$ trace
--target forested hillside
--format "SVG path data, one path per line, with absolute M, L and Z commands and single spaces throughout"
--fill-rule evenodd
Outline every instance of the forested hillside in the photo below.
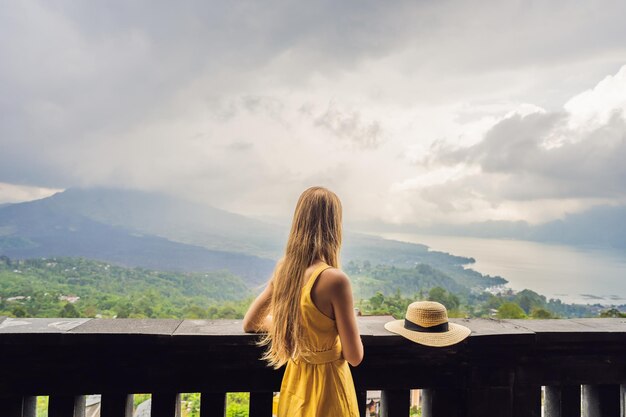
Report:
M 0 257 L 0 315 L 31 317 L 76 317 L 80 316 L 176 318 L 189 317 L 224 317 L 235 318 L 241 314 L 242 306 L 252 294 L 242 279 L 226 271 L 199 273 L 182 273 L 162 272 L 138 268 L 126 268 L 92 260 L 63 258 L 12 260 L 6 257 Z
M 242 279 L 226 271 L 199 273 L 176 273 L 115 266 L 104 262 L 75 258 L 55 258 L 15 260 L 2 256 L 0 260 L 0 316 L 29 317 L 210 318 L 242 318 L 254 296 L 253 292 Z M 495 295 L 485 291 L 465 287 L 440 270 L 422 263 L 410 269 L 381 264 L 373 265 L 366 261 L 362 263 L 349 263 L 345 269 L 351 277 L 356 306 L 364 314 L 391 314 L 401 319 L 411 301 L 432 299 L 446 305 L 451 317 L 544 318 L 555 317 L 591 317 L 600 315 L 618 316 L 625 306 L 607 310 L 601 306 L 563 304 L 558 300 L 548 300 L 543 296 L 527 289 L 517 293 L 508 291 Z

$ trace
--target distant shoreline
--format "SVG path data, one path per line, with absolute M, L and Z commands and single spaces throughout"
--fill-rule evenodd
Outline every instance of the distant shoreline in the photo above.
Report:
M 584 248 L 576 246 L 509 239 L 471 238 L 463 236 L 426 235 L 409 233 L 369 233 L 386 239 L 425 245 L 432 251 L 444 252 L 472 259 L 475 261 L 464 266 L 485 275 L 500 276 L 508 281 L 505 287 L 517 291 L 529 289 L 550 298 L 559 299 L 562 303 L 594 306 L 613 307 L 626 305 L 626 285 L 622 284 L 621 278 L 626 275 L 626 254 L 608 250 L 605 252 L 596 248 Z M 586 276 L 593 276 L 594 280 L 590 282 Z M 564 288 L 569 288 L 569 292 L 563 292 Z M 561 280 L 560 285 L 554 280 Z

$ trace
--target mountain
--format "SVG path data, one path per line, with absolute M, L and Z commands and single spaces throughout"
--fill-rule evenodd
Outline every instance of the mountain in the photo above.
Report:
M 13 258 L 52 257 L 81 257 L 106 261 L 127 266 L 137 266 L 151 269 L 185 271 L 208 271 L 226 269 L 242 277 L 251 284 L 257 284 L 265 281 L 272 271 L 274 264 L 274 260 L 246 254 L 221 250 L 212 250 L 200 246 L 181 243 L 127 228 L 94 220 L 63 204 L 59 204 L 59 199 L 56 195 L 52 197 L 25 203 L 13 204 L 0 208 L 0 254 Z
M 153 269 L 183 271 L 206 271 L 226 269 L 242 277 L 252 286 L 266 281 L 282 251 L 288 232 L 287 227 L 273 225 L 215 208 L 205 206 L 161 194 L 127 190 L 97 188 L 93 189 L 71 189 L 40 200 L 0 207 L 0 253 L 12 258 L 53 257 L 81 257 L 106 261 L 126 266 L 136 266 Z M 473 259 L 432 251 L 423 245 L 399 242 L 347 231 L 344 236 L 343 263 L 364 261 L 411 269 L 420 264 L 428 264 L 443 271 L 461 284 L 468 287 L 485 287 L 507 282 L 501 278 L 484 276 L 462 266 L 473 263 Z
M 569 214 L 562 219 L 531 228 L 530 238 L 533 240 L 571 244 L 619 248 L 626 248 L 626 206 L 597 206 L 583 213 Z
M 252 254 L 265 257 L 278 258 L 287 232 L 282 228 L 223 210 L 158 193 L 153 193 L 140 191 L 102 188 L 91 189 L 69 189 L 41 201 L 41 203 L 61 211 L 83 216 L 92 220 L 130 230 L 166 238 L 170 240 L 200 246 L 214 250 Z
M 536 225 L 532 225 L 524 221 L 511 222 L 507 221 L 494 221 L 478 222 L 461 225 L 440 224 L 427 227 L 421 227 L 414 225 L 394 225 L 382 223 L 366 223 L 356 225 L 359 229 L 382 232 L 395 232 L 490 238 L 515 239 L 580 246 L 590 246 L 621 249 L 626 248 L 626 206 L 608 206 L 604 205 L 594 207 L 582 213 L 568 214 L 562 219 Z

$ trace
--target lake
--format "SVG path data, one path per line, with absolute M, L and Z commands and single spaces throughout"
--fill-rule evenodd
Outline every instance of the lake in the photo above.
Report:
M 572 303 L 613 305 L 626 304 L 626 253 L 610 249 L 586 248 L 526 241 L 448 236 L 395 233 L 377 233 L 383 238 L 427 245 L 433 250 L 474 258 L 476 263 L 466 266 L 484 274 L 501 276 L 509 281 L 508 287 L 515 290 L 530 289 L 550 298 L 560 298 L 563 302 Z

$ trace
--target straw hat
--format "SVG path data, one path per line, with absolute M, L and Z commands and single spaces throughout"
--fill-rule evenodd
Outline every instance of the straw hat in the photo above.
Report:
M 404 320 L 396 320 L 389 322 L 384 325 L 385 329 L 402 336 L 410 340 L 419 344 L 436 347 L 450 346 L 463 340 L 469 336 L 471 330 L 464 326 L 453 323 L 449 323 L 446 308 L 441 303 L 430 301 L 419 301 L 411 303 L 408 307 Z

